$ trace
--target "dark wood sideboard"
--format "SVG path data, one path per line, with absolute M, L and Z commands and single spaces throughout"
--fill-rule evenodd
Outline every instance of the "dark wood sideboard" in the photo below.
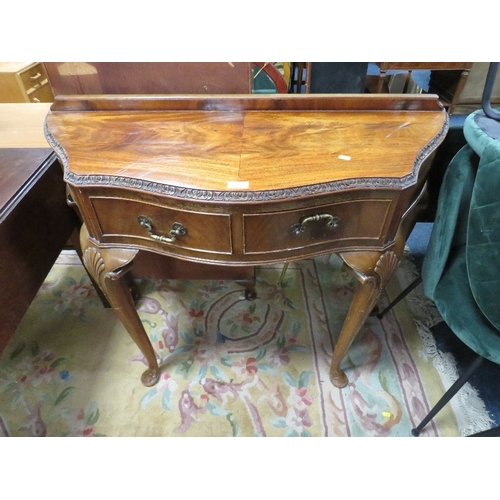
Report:
M 0 139 L 0 343 L 0 353 L 14 332 L 59 254 L 79 223 L 76 214 L 66 205 L 65 186 L 61 165 L 43 136 L 43 124 L 50 104 L 0 104 L 0 127 L 2 131 Z

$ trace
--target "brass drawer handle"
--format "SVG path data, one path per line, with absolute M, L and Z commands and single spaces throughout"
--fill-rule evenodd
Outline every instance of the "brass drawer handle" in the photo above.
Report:
M 292 235 L 298 235 L 304 232 L 308 223 L 312 222 L 316 222 L 322 220 L 326 220 L 326 227 L 329 229 L 333 229 L 337 227 L 340 223 L 340 218 L 329 214 L 317 214 L 305 218 L 299 223 L 293 224 L 290 228 Z
M 39 71 L 38 73 L 32 76 L 30 76 L 31 81 L 32 80 L 36 80 L 39 79 L 42 75 Z
M 149 235 L 153 240 L 158 241 L 164 243 L 173 243 L 176 239 L 178 237 L 187 235 L 187 230 L 181 223 L 175 222 L 172 224 L 172 228 L 170 231 L 170 237 L 158 235 L 153 233 L 153 225 L 152 221 L 149 217 L 140 215 L 138 218 L 139 224 L 147 230 Z

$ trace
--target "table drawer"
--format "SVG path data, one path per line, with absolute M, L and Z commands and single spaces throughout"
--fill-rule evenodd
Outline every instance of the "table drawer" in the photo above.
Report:
M 46 80 L 35 87 L 31 88 L 27 93 L 29 100 L 34 103 L 51 102 L 54 100 L 52 92 L 47 80 Z
M 391 200 L 384 199 L 380 200 L 371 199 L 343 202 L 305 209 L 282 212 L 244 215 L 244 251 L 248 254 L 255 254 L 297 249 L 338 242 L 339 248 L 362 242 L 376 244 L 383 238 L 384 229 L 387 225 L 387 218 L 390 212 Z M 332 250 L 337 247 L 331 246 Z
M 102 243 L 129 243 L 156 249 L 164 247 L 171 252 L 177 248 L 187 249 L 202 252 L 206 252 L 228 254 L 232 254 L 231 229 L 231 216 L 227 214 L 196 212 L 182 210 L 149 203 L 118 198 L 96 197 L 91 197 L 90 200 L 96 215 L 100 229 Z M 145 220 L 150 224 L 148 228 Z M 172 233 L 175 229 L 177 234 Z
M 28 91 L 30 89 L 39 85 L 44 81 L 47 81 L 47 76 L 44 69 L 42 63 L 37 64 L 28 68 L 20 73 L 20 77 L 24 88 Z

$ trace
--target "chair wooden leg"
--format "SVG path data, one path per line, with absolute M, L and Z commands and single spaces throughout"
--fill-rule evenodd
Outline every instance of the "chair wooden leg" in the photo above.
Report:
M 418 437 L 422 430 L 453 397 L 469 379 L 482 363 L 485 357 L 478 355 L 469 366 L 467 369 L 448 390 L 422 421 L 416 428 L 411 430 L 412 436 Z

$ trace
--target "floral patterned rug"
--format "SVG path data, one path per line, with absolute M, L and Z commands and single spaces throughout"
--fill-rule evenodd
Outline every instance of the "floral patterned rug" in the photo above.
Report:
M 0 358 L 0 436 L 407 436 L 445 390 L 427 344 L 416 325 L 423 322 L 405 301 L 380 320 L 371 316 L 349 350 L 343 364 L 350 382 L 342 391 L 332 386 L 327 375 L 333 344 L 344 320 L 357 281 L 335 255 L 291 264 L 281 287 L 276 284 L 282 268 L 276 265 L 257 269 L 257 300 L 246 301 L 241 286 L 229 281 L 139 281 L 142 298 L 136 307 L 160 358 L 163 371 L 158 384 L 152 388 L 143 387 L 139 379 L 145 365 L 142 356 L 110 308 L 104 309 L 75 253 L 63 252 Z M 449 404 L 421 434 L 429 436 L 460 436 L 460 417 Z M 381 307 L 400 291 L 399 279 L 393 279 L 381 300 Z

